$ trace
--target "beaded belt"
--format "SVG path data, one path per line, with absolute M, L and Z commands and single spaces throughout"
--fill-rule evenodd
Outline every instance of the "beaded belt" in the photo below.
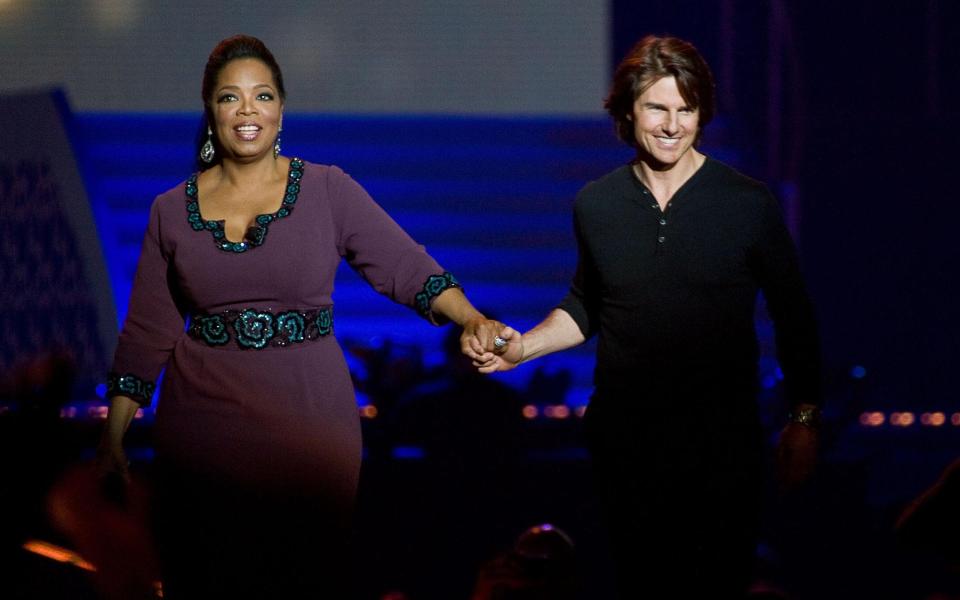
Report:
M 332 308 L 324 308 L 306 311 L 298 311 L 294 310 L 275 313 L 266 309 L 252 309 L 228 310 L 216 313 L 192 315 L 190 325 L 187 331 L 188 335 L 212 347 L 224 346 L 233 342 L 242 349 L 261 349 L 269 346 L 282 347 L 317 339 L 328 335 L 333 331 Z

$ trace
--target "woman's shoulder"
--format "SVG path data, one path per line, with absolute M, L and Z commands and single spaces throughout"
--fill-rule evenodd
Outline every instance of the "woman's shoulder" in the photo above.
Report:
M 331 164 L 317 163 L 298 158 L 291 158 L 291 165 L 298 161 L 302 166 L 305 180 L 312 180 L 326 182 L 334 181 L 349 177 L 343 169 L 336 165 Z
M 161 193 L 155 197 L 152 207 L 154 211 L 167 211 L 171 210 L 175 207 L 182 210 L 185 202 L 188 200 L 192 189 L 195 197 L 197 174 L 195 173 L 190 175 L 187 179 L 181 181 L 174 186 Z
M 303 167 L 302 187 L 311 193 L 323 195 L 332 201 L 348 201 L 354 198 L 357 194 L 365 195 L 363 188 L 349 173 L 339 166 L 330 164 L 315 163 L 296 158 L 302 163 Z
M 290 159 L 291 165 L 299 164 L 305 172 L 320 173 L 326 173 L 332 171 L 332 170 L 341 171 L 341 169 L 335 165 L 315 162 L 298 157 L 291 157 Z

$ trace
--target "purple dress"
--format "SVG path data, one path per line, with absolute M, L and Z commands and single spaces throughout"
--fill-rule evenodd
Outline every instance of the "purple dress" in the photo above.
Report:
M 312 164 L 293 158 L 281 207 L 275 214 L 260 215 L 241 243 L 225 239 L 222 222 L 203 220 L 197 198 L 196 176 L 158 197 L 153 203 L 124 326 L 108 383 L 108 395 L 125 394 L 148 403 L 159 374 L 165 368 L 155 424 L 155 445 L 159 461 L 183 488 L 161 490 L 161 498 L 189 498 L 189 511 L 207 504 L 213 514 L 237 498 L 304 499 L 317 510 L 348 515 L 357 486 L 361 454 L 359 418 L 350 376 L 340 347 L 332 334 L 334 275 L 342 257 L 379 292 L 418 311 L 429 319 L 432 299 L 457 283 L 347 175 L 337 167 Z M 203 497 L 192 498 L 198 481 L 205 487 Z

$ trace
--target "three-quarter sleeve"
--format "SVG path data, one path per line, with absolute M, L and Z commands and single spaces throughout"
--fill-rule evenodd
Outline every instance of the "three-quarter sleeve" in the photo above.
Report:
M 761 208 L 758 242 L 751 250 L 751 259 L 754 272 L 767 304 L 767 308 L 773 323 L 778 360 L 784 375 L 785 394 L 790 407 L 801 403 L 820 404 L 822 395 L 820 345 L 814 308 L 804 283 L 794 242 L 785 224 L 777 200 L 768 191 Z
M 328 187 L 332 216 L 336 225 L 336 243 L 339 254 L 378 292 L 397 302 L 413 308 L 425 318 L 436 324 L 431 308 L 433 300 L 445 290 L 460 285 L 454 276 L 446 271 L 385 212 L 356 181 L 339 169 L 331 166 L 329 173 Z
M 162 247 L 163 229 L 159 206 L 161 199 L 157 198 L 151 208 L 149 222 L 144 238 L 134 281 L 127 314 L 120 336 L 107 384 L 107 396 L 127 395 L 143 405 L 150 404 L 158 377 L 166 364 L 175 345 L 185 328 L 185 320 L 177 305 L 170 270 L 170 262 Z
M 556 308 L 563 310 L 569 314 L 578 326 L 585 338 L 589 339 L 597 331 L 599 322 L 598 296 L 599 290 L 598 278 L 595 265 L 582 231 L 579 210 L 574 209 L 574 230 L 577 243 L 577 263 L 576 270 L 567 295 Z

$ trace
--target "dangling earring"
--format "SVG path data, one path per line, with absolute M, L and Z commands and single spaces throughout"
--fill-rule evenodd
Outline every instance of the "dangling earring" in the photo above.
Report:
M 275 142 L 273 149 L 273 155 L 274 159 L 277 159 L 280 153 L 281 149 L 281 145 L 280 132 L 282 132 L 282 122 L 278 129 L 278 135 Z
M 208 124 L 208 138 L 201 148 L 199 157 L 202 161 L 207 164 L 211 163 L 215 154 L 215 149 L 212 140 L 212 130 Z

